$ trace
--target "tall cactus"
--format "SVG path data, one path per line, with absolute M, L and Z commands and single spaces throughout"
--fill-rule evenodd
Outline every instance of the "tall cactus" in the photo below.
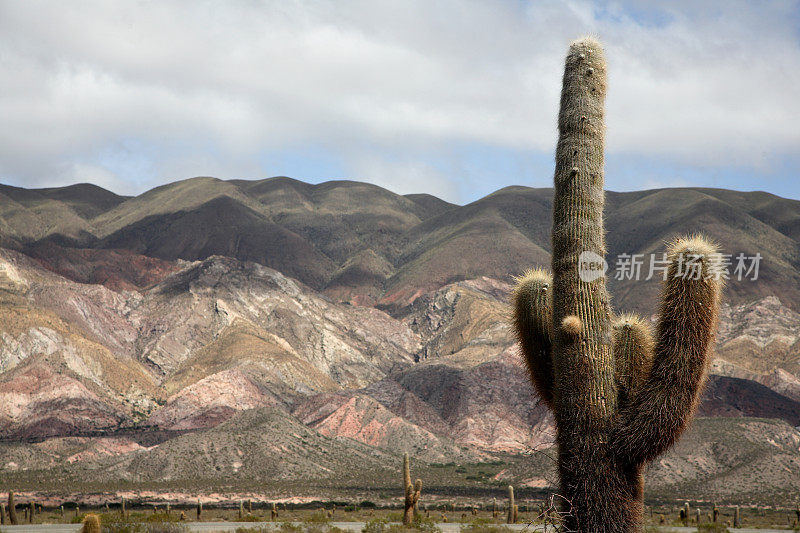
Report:
M 721 289 L 720 257 L 713 245 L 700 237 L 677 239 L 669 246 L 669 263 L 654 341 L 647 323 L 631 316 L 613 317 L 604 276 L 581 276 L 579 265 L 587 256 L 602 259 L 606 252 L 603 219 L 604 104 L 606 88 L 606 65 L 601 45 L 590 37 L 572 43 L 566 61 L 561 97 L 553 205 L 552 276 L 544 270 L 530 271 L 521 278 L 513 296 L 515 327 L 533 384 L 543 403 L 552 409 L 557 429 L 558 465 L 565 530 L 583 532 L 627 532 L 640 530 L 643 510 L 643 466 L 670 448 L 691 420 L 705 376 L 708 355 L 715 333 Z M 690 263 L 692 275 L 682 275 Z
M 404 512 L 403 525 L 410 526 L 413 522 L 416 507 L 420 496 L 422 485 L 422 481 L 418 478 L 413 485 L 411 484 L 410 466 L 408 453 L 404 453 L 403 462 L 404 503 Z
M 8 510 L 9 520 L 11 525 L 17 525 L 18 521 L 16 513 L 16 506 L 13 491 L 9 491 L 8 496 Z
M 515 519 L 514 512 L 515 505 L 514 490 L 512 485 L 508 485 L 508 500 L 507 521 L 506 519 L 507 524 L 511 524 L 515 523 Z

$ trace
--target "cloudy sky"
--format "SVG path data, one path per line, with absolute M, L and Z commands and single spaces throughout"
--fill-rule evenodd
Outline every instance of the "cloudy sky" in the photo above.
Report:
M 135 194 L 162 183 L 200 175 L 251 180 L 281 174 L 312 182 L 346 178 L 373 182 L 400 193 L 428 192 L 462 204 L 506 185 L 549 186 L 552 179 L 557 105 L 563 59 L 570 40 L 590 32 L 604 41 L 609 62 L 606 177 L 608 190 L 623 190 L 690 185 L 766 191 L 800 199 L 800 1 L 755 2 L 719 1 L 636 2 L 415 0 L 381 1 L 145 1 L 109 2 L 0 0 L 0 182 L 32 188 L 91 181 L 119 193 Z

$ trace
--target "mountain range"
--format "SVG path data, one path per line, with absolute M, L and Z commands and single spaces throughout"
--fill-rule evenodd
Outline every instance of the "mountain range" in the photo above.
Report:
M 357 487 L 367 491 L 394 487 L 402 453 L 408 450 L 437 488 L 497 490 L 511 482 L 535 492 L 552 488 L 552 418 L 533 393 L 520 362 L 509 323 L 508 297 L 514 277 L 533 266 L 549 264 L 552 190 L 510 186 L 462 207 L 425 194 L 399 195 L 366 182 L 334 181 L 315 185 L 280 177 L 257 181 L 196 178 L 165 185 L 135 197 L 123 197 L 89 184 L 47 189 L 0 188 L 0 476 L 20 488 L 120 486 L 191 484 L 209 489 L 274 483 L 272 490 Z M 716 240 L 725 254 L 761 257 L 757 279 L 728 280 L 714 360 L 697 421 L 678 447 L 648 470 L 649 494 L 730 498 L 777 498 L 796 493 L 800 459 L 800 203 L 760 192 L 686 188 L 606 194 L 609 265 L 626 256 L 659 254 L 675 234 L 701 232 Z M 659 279 L 626 279 L 611 272 L 610 285 L 616 308 L 652 316 L 657 306 Z

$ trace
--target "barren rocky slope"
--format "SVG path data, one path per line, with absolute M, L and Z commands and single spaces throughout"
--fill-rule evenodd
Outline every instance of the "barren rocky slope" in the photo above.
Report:
M 547 487 L 547 464 L 529 459 L 552 444 L 552 416 L 539 404 L 521 367 L 508 323 L 509 278 L 531 264 L 548 262 L 550 191 L 507 188 L 467 206 L 455 206 L 426 195 L 399 196 L 372 185 L 344 182 L 310 185 L 283 178 L 251 182 L 199 178 L 162 187 L 135 198 L 123 198 L 90 186 L 34 191 L 0 188 L 0 348 L 0 473 L 20 486 L 37 486 L 61 479 L 80 484 L 89 471 L 96 482 L 234 484 L 246 479 L 379 485 L 406 449 L 442 483 L 495 487 L 511 481 L 539 489 Z M 652 491 L 708 491 L 716 478 L 730 480 L 721 496 L 752 490 L 782 492 L 792 489 L 791 468 L 800 462 L 800 318 L 794 284 L 800 203 L 757 193 L 688 189 L 609 195 L 611 250 L 655 251 L 674 229 L 706 228 L 732 250 L 750 251 L 763 244 L 766 277 L 759 282 L 731 282 L 710 379 L 700 410 L 702 418 L 680 446 L 649 472 Z M 657 283 L 615 281 L 617 306 L 651 312 L 656 304 Z M 749 459 L 756 464 L 775 462 L 756 483 Z M 674 196 L 681 202 L 675 212 L 652 211 Z M 498 465 L 465 472 L 435 465 Z M 647 226 L 632 224 L 647 211 Z

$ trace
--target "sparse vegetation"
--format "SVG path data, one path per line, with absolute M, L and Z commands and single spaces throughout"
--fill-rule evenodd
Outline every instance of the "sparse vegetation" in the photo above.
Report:
M 704 524 L 699 524 L 697 527 L 698 532 L 705 533 L 729 533 L 729 529 L 725 525 L 718 523 L 706 523 Z

